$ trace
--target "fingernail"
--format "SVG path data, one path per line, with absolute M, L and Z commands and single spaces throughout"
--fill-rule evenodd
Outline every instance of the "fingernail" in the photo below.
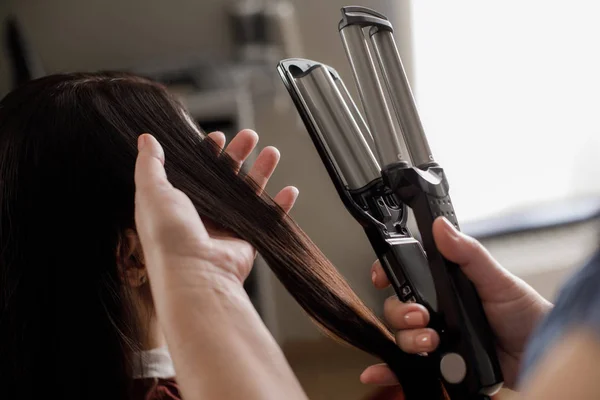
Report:
M 418 335 L 415 339 L 415 343 L 418 348 L 422 350 L 429 350 L 431 346 L 431 337 L 429 333 L 425 333 Z
M 210 134 L 211 137 L 220 137 L 224 139 L 226 139 L 226 135 L 223 132 L 219 131 L 215 131 Z
M 365 369 L 360 375 L 359 379 L 361 383 L 366 384 L 368 381 L 368 372 L 367 374 Z
M 268 146 L 266 147 L 272 149 L 276 153 L 278 158 L 281 158 L 281 154 L 280 150 L 276 147 L 272 146 Z
M 162 147 L 158 141 L 152 136 L 148 135 L 149 136 L 144 135 L 143 140 L 142 147 L 148 147 L 148 150 L 151 155 L 156 158 L 164 165 L 165 161 L 165 156 L 164 151 Z
M 138 138 L 138 151 L 141 151 L 144 147 L 146 144 L 146 139 L 144 135 L 140 135 Z
M 377 275 L 376 271 L 372 271 L 371 278 L 372 278 L 372 282 L 375 283 L 376 281 Z
M 460 238 L 459 233 L 456 228 L 447 218 L 443 217 L 442 218 L 446 232 L 452 239 L 457 240 Z
M 404 317 L 405 323 L 409 326 L 417 327 L 421 327 L 423 326 L 425 321 L 424 317 L 422 313 L 417 311 L 407 313 Z

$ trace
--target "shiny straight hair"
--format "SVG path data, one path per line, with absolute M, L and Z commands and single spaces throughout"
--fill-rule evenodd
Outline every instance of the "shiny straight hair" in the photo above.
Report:
M 125 399 L 130 396 L 132 364 L 140 342 L 140 325 L 131 306 L 131 295 L 121 278 L 116 254 L 122 235 L 128 229 L 134 229 L 134 171 L 137 136 L 146 132 L 153 134 L 165 149 L 167 175 L 172 184 L 190 197 L 200 216 L 240 236 L 256 247 L 278 279 L 313 320 L 333 336 L 388 363 L 400 381 L 407 399 L 439 399 L 445 396 L 436 371 L 431 370 L 424 356 L 404 354 L 396 345 L 392 334 L 380 320 L 366 307 L 323 253 L 267 194 L 256 195 L 257 184 L 235 173 L 231 159 L 193 125 L 183 106 L 159 84 L 127 73 L 56 74 L 28 82 L 6 96 L 0 103 L 0 397 L 26 399 L 45 394 L 66 399 Z

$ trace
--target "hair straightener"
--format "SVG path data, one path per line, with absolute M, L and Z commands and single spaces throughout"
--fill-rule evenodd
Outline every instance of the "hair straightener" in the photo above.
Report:
M 458 223 L 449 194 L 449 184 L 443 169 L 433 158 L 393 36 L 393 26 L 385 16 L 368 8 L 352 6 L 343 8 L 339 30 L 346 54 L 351 65 L 365 115 L 364 120 L 336 69 L 318 62 L 305 59 L 289 59 L 279 62 L 278 71 L 346 208 L 362 226 L 398 297 L 405 302 L 416 302 L 426 307 L 430 314 L 430 327 L 438 332 L 441 340 L 437 350 L 426 356 L 438 372 L 450 399 L 487 399 L 501 388 L 503 379 L 495 347 L 495 340 L 475 288 L 457 265 L 444 258 L 437 249 L 432 234 L 432 224 L 437 217 L 444 216 L 458 228 Z M 421 240 L 415 239 L 407 228 L 408 206 L 413 210 Z M 402 135 L 397 135 L 391 109 L 395 113 Z

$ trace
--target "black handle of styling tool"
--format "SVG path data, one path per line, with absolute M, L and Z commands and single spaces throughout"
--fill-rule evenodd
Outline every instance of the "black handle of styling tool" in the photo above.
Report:
M 424 170 L 414 167 L 395 167 L 383 171 L 384 180 L 400 200 L 409 205 L 414 213 L 428 261 L 428 268 L 433 278 L 436 296 L 435 310 L 431 317 L 431 326 L 440 334 L 440 343 L 435 353 L 430 355 L 439 361 L 439 370 L 451 399 L 480 399 L 484 396 L 496 393 L 502 385 L 503 379 L 496 351 L 495 340 L 475 287 L 462 271 L 458 265 L 444 258 L 438 250 L 433 237 L 432 227 L 435 219 L 440 216 L 444 216 L 459 230 L 459 226 L 448 191 L 449 187 L 442 167 L 431 166 Z

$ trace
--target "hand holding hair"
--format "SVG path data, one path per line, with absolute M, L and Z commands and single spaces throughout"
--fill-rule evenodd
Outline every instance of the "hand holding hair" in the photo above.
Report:
M 140 235 L 148 234 L 147 241 L 152 244 L 152 251 L 159 250 L 168 255 L 182 258 L 196 256 L 209 257 L 219 268 L 214 271 L 205 271 L 201 273 L 214 273 L 228 275 L 242 283 L 248 276 L 256 252 L 249 243 L 236 237 L 233 233 L 212 226 L 210 222 L 202 222 L 193 204 L 183 192 L 174 188 L 167 179 L 164 167 L 164 153 L 161 146 L 151 135 L 146 134 L 139 137 L 139 154 L 136 166 L 136 220 L 142 210 L 153 210 L 146 211 L 143 218 L 137 222 L 137 227 L 143 231 Z M 263 191 L 279 160 L 279 151 L 272 147 L 267 147 L 259 155 L 248 175 L 258 186 L 258 192 Z M 258 135 L 250 130 L 243 130 L 232 140 L 225 152 L 237 165 L 238 170 L 257 144 Z M 298 195 L 297 189 L 293 187 L 286 187 L 275 196 L 274 200 L 285 212 L 289 212 L 293 206 Z M 219 131 L 208 135 L 221 149 L 225 144 L 225 136 Z M 149 147 L 144 151 L 146 143 Z
M 139 152 L 135 172 L 136 194 L 136 223 L 149 273 L 158 316 L 165 333 L 183 395 L 188 399 L 233 398 L 244 392 L 247 399 L 306 399 L 305 395 L 280 350 L 255 311 L 241 284 L 250 270 L 255 252 L 249 243 L 232 235 L 211 236 L 203 223 L 190 199 L 182 192 L 171 185 L 164 169 L 165 157 L 161 146 L 152 135 L 141 135 L 138 142 Z M 265 167 L 261 173 L 259 160 L 251 173 L 263 188 L 276 163 L 265 162 L 268 156 L 262 156 Z M 292 207 L 295 197 L 293 192 L 279 194 L 280 201 L 288 196 L 287 210 Z M 244 136 L 229 150 L 235 160 L 237 150 L 243 147 Z M 214 141 L 221 145 L 225 141 L 218 138 Z

